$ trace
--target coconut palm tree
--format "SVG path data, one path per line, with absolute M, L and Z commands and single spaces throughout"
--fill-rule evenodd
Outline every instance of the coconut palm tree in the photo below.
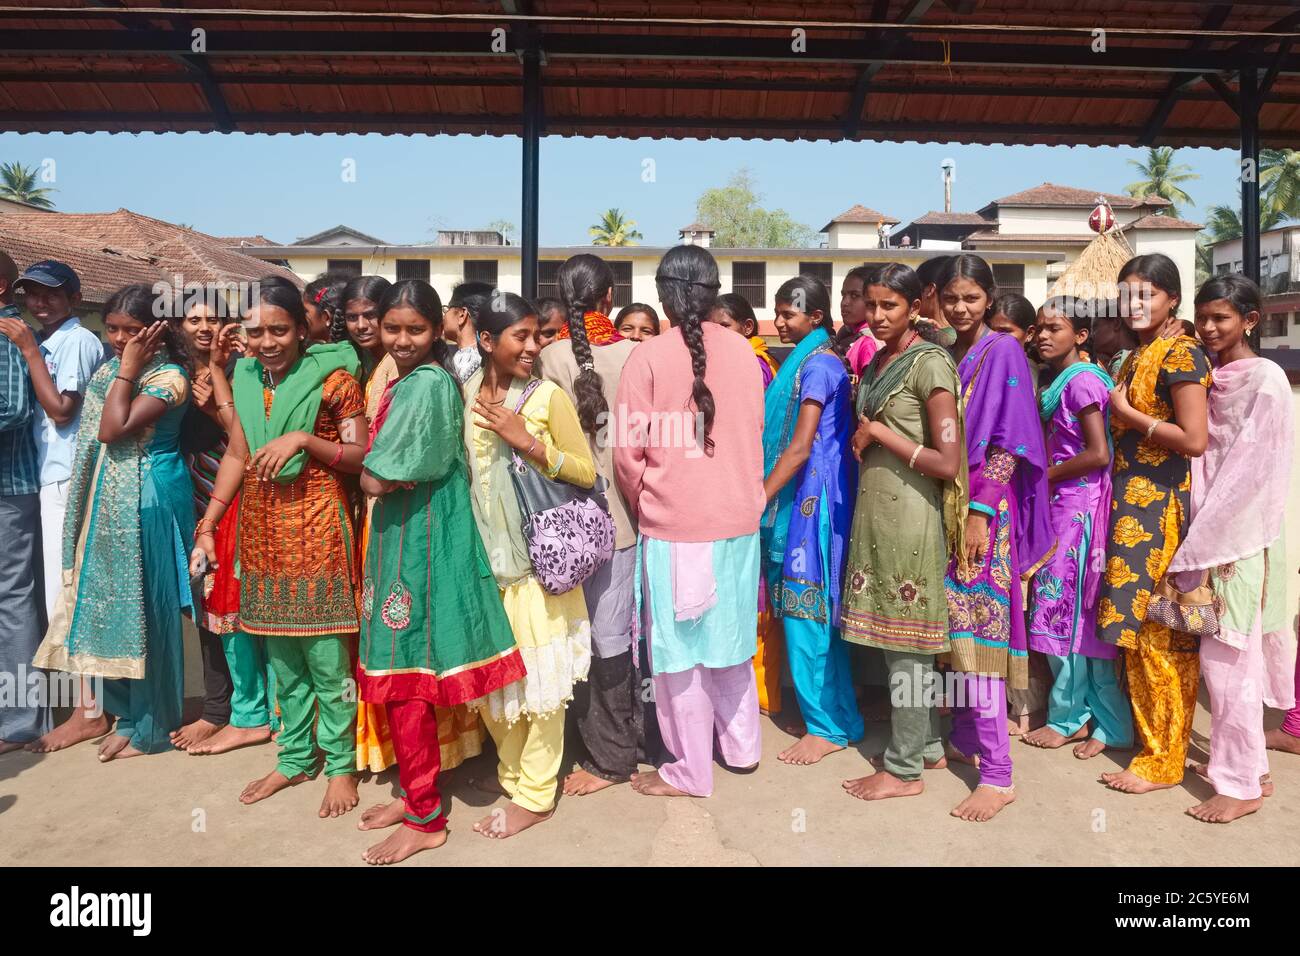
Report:
M 0 164 L 0 198 L 16 201 L 43 208 L 53 208 L 54 204 L 48 195 L 56 189 L 38 186 L 38 169 L 26 167 L 17 162 Z
M 1262 204 L 1283 219 L 1300 219 L 1300 151 L 1279 149 L 1260 149 L 1259 182 L 1263 198 Z
M 1127 162 L 1138 170 L 1144 178 L 1125 187 L 1126 193 L 1137 198 L 1155 195 L 1167 200 L 1172 204 L 1165 210 L 1168 215 L 1175 217 L 1179 216 L 1179 204 L 1196 205 L 1190 196 L 1178 185 L 1199 178 L 1186 164 L 1174 164 L 1175 149 L 1171 147 L 1149 147 L 1145 163 L 1131 159 Z
M 642 234 L 634 229 L 636 221 L 626 218 L 618 208 L 611 208 L 604 213 L 599 223 L 588 228 L 594 245 L 614 247 L 636 245 L 635 240 L 642 238 Z

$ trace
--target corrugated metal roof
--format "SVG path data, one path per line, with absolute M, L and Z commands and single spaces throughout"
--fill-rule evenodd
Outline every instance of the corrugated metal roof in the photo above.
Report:
M 204 9 L 131 14 L 156 0 L 125 0 L 109 11 L 78 7 L 73 0 L 10 0 L 0 19 L 9 41 L 0 53 L 0 128 L 21 131 L 129 131 L 224 130 L 302 133 L 463 133 L 515 135 L 522 131 L 523 71 L 516 52 L 534 36 L 541 51 L 545 134 L 665 138 L 834 139 L 991 143 L 1133 144 L 1148 134 L 1156 144 L 1236 146 L 1238 117 L 1201 76 L 1223 74 L 1244 61 L 1268 69 L 1284 36 L 1240 36 L 1258 30 L 1294 35 L 1300 12 L 1282 0 L 1233 4 L 1230 20 L 1211 30 L 1204 3 L 1115 0 L 934 0 L 906 31 L 879 29 L 868 17 L 880 10 L 882 23 L 896 21 L 910 2 L 694 2 L 690 0 L 538 0 L 526 5 L 538 20 L 523 20 L 477 0 L 202 0 Z M 1287 51 L 1261 115 L 1262 140 L 1272 147 L 1300 147 L 1300 55 Z M 194 29 L 205 30 L 206 50 L 191 52 Z M 1105 52 L 1094 52 L 1096 29 L 1105 29 Z

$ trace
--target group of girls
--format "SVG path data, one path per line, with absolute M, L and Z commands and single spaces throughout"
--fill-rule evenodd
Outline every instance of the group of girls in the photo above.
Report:
M 210 303 L 157 323 L 148 287 L 123 288 L 104 310 L 113 357 L 87 392 L 65 532 L 66 590 L 35 663 L 102 679 L 104 719 L 79 712 L 49 736 L 62 746 L 99 736 L 102 761 L 178 748 L 202 756 L 275 739 L 278 762 L 239 795 L 249 805 L 325 772 L 321 818 L 356 807 L 358 771 L 398 766 L 400 797 L 362 813 L 360 829 L 400 827 L 363 854 L 370 863 L 393 863 L 447 839 L 438 774 L 481 752 L 485 728 L 496 746 L 496 775 L 471 784 L 510 801 L 473 825 L 485 838 L 507 838 L 551 817 L 559 794 L 582 796 L 625 782 L 644 795 L 711 795 L 715 761 L 743 773 L 761 757 L 760 712 L 781 713 L 798 740 L 778 755 L 788 765 L 812 764 L 863 739 L 864 711 L 890 719 L 889 745 L 845 791 L 866 801 L 922 793 L 924 772 L 955 760 L 978 765 L 979 784 L 952 814 L 984 822 L 1015 800 L 1007 702 L 1027 687 L 1031 655 L 1043 655 L 1051 678 L 1045 724 L 1022 739 L 1084 758 L 1141 745 L 1126 769 L 1101 775 L 1108 787 L 1136 794 L 1181 782 L 1200 674 L 1211 695 L 1214 740 L 1205 773 L 1217 794 L 1188 812 L 1218 822 L 1255 811 L 1269 788 L 1265 747 L 1300 752 L 1281 532 L 1292 437 L 1290 390 L 1278 367 L 1252 354 L 1245 336 L 1260 320 L 1259 289 L 1238 275 L 1212 278 L 1195 298 L 1195 338 L 1182 319 L 1178 270 L 1163 255 L 1136 257 L 1118 276 L 1124 325 L 1135 339 L 1112 379 L 1093 349 L 1091 307 L 1053 298 L 1029 319 L 1023 303 L 998 294 L 989 264 L 972 254 L 855 268 L 843 280 L 837 332 L 828 289 L 815 277 L 792 277 L 775 294 L 775 328 L 790 352 L 778 366 L 745 299 L 724 293 L 708 250 L 682 245 L 664 254 L 654 280 L 668 329 L 646 304 L 611 315 L 615 276 L 597 255 L 574 255 L 557 271 L 557 299 L 538 304 L 475 282 L 457 286 L 446 305 L 425 281 L 322 277 L 305 288 L 267 277 L 236 323 L 222 324 Z M 553 481 L 604 492 L 614 529 L 613 556 L 571 591 L 550 593 L 534 571 L 512 469 L 530 466 Z M 182 726 L 181 613 L 198 623 L 206 683 L 202 716 Z M 1212 590 L 1219 628 L 1199 638 L 1146 611 L 1203 585 Z M 1264 735 L 1263 705 L 1291 710 L 1282 729 Z M 566 713 L 579 759 L 565 774 Z M 679 415 L 687 428 L 652 428 Z

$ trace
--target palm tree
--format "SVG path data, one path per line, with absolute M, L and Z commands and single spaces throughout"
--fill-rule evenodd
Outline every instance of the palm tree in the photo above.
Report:
M 51 187 L 41 187 L 37 185 L 38 169 L 28 168 L 17 162 L 0 164 L 0 198 L 16 201 L 43 208 L 53 208 L 54 202 L 47 195 L 55 190 Z
M 1208 211 L 1207 222 L 1204 228 L 1209 235 L 1211 244 L 1241 237 L 1242 229 L 1240 218 L 1240 207 L 1214 205 Z M 1287 217 L 1261 199 L 1260 220 L 1261 231 L 1272 229 Z
M 594 245 L 614 247 L 636 245 L 635 240 L 642 238 L 642 234 L 633 228 L 637 223 L 633 220 L 625 218 L 619 209 L 611 208 L 604 213 L 599 223 L 588 228 Z
M 1178 185 L 1199 178 L 1198 174 L 1192 173 L 1189 166 L 1182 164 L 1175 165 L 1173 161 L 1175 152 L 1174 147 L 1149 147 L 1145 163 L 1131 159 L 1127 162 L 1138 170 L 1144 178 L 1125 187 L 1126 193 L 1137 198 L 1155 195 L 1167 200 L 1172 204 L 1166 209 L 1168 216 L 1179 217 L 1179 204 L 1196 205 L 1191 197 Z
M 1282 219 L 1300 219 L 1300 151 L 1277 149 L 1261 149 L 1260 154 L 1259 179 L 1262 196 L 1262 205 L 1278 215 Z

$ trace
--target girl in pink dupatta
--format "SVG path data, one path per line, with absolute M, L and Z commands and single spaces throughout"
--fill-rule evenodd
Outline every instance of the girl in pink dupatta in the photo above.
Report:
M 1220 613 L 1220 631 L 1213 637 L 1201 638 L 1200 667 L 1211 700 L 1211 751 L 1208 765 L 1198 769 L 1212 784 L 1217 795 L 1186 811 L 1203 822 L 1226 823 L 1260 809 L 1268 770 L 1263 725 L 1263 704 L 1288 710 L 1294 703 L 1293 669 L 1296 649 L 1285 602 L 1285 550 L 1283 528 L 1293 444 L 1292 398 L 1287 378 L 1277 365 L 1254 354 L 1244 337 L 1260 320 L 1260 288 L 1239 274 L 1214 277 L 1201 288 L 1195 300 L 1197 333 L 1215 358 L 1208 408 L 1209 440 L 1204 456 L 1192 460 L 1191 518 L 1188 532 L 1168 568 L 1176 587 L 1188 591 L 1208 575 Z

